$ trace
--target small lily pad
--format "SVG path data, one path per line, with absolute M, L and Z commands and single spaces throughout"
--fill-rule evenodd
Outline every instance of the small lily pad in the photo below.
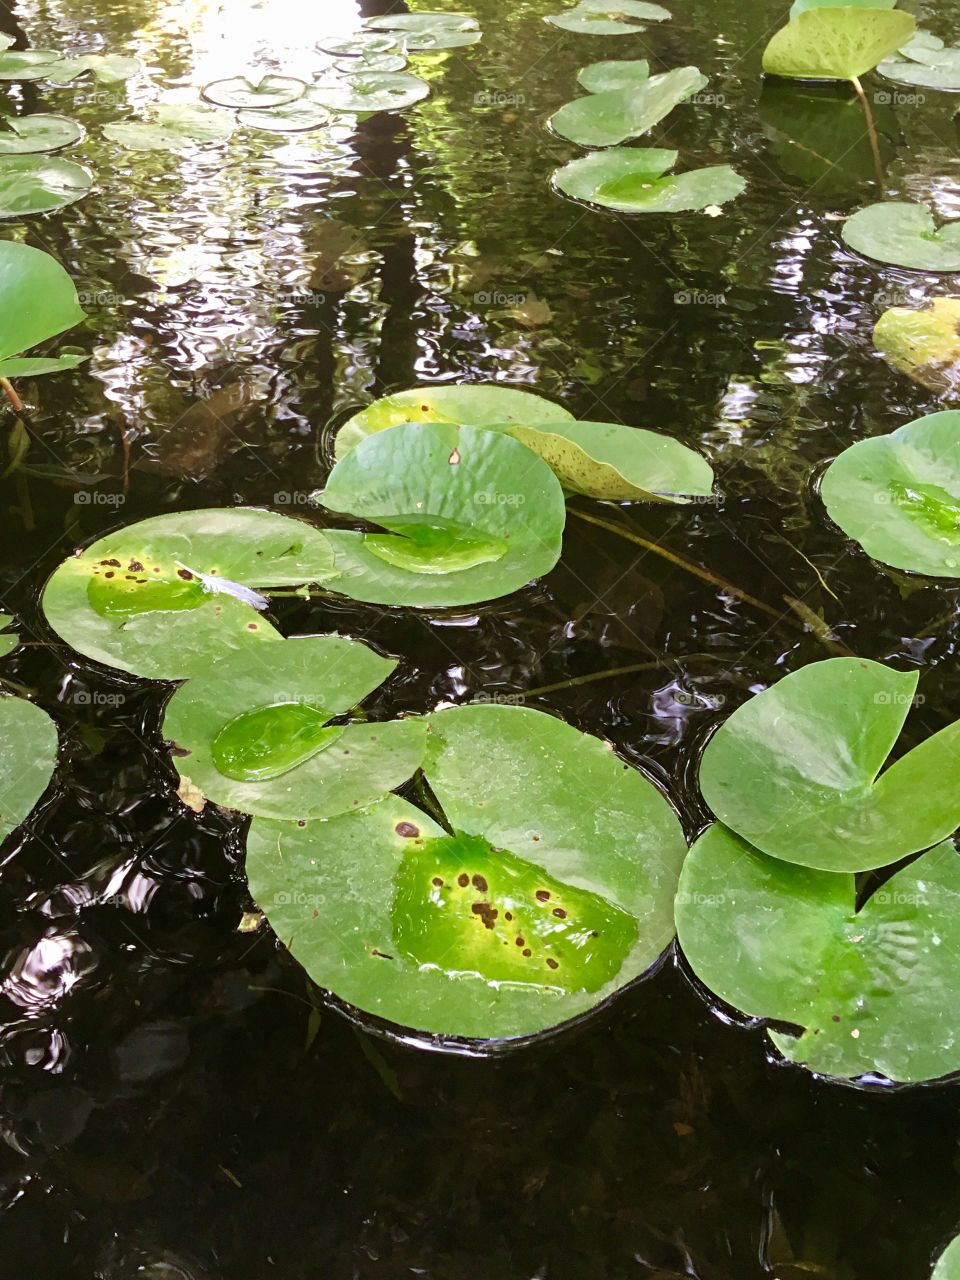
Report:
M 422 719 L 330 725 L 329 721 L 351 710 L 393 671 L 397 662 L 380 657 L 363 644 L 337 635 L 292 638 L 272 647 L 267 658 L 259 648 L 234 652 L 184 684 L 168 703 L 163 732 L 178 747 L 173 761 L 183 776 L 215 803 L 259 816 L 287 820 L 330 817 L 369 806 L 409 779 L 420 765 L 426 748 L 426 724 Z
M 427 97 L 430 91 L 430 85 L 414 75 L 404 72 L 359 72 L 336 83 L 315 85 L 310 94 L 312 100 L 333 112 L 347 112 L 359 114 L 372 114 L 377 112 L 402 110 Z
M 78 142 L 83 136 L 83 128 L 76 122 L 62 115 L 39 113 L 20 117 L 12 116 L 0 116 L 0 156 L 53 152 Z
M 203 88 L 202 95 L 206 100 L 220 106 L 238 109 L 256 109 L 261 110 L 284 106 L 303 96 L 307 86 L 305 82 L 296 78 L 270 74 L 255 82 L 242 76 L 214 81 Z
M 547 15 L 544 20 L 562 29 L 585 34 L 604 35 L 617 35 L 643 31 L 645 27 L 643 21 L 662 21 L 671 18 L 670 11 L 655 3 L 647 3 L 643 0 L 581 0 L 576 6 L 560 14 Z
M 60 209 L 80 199 L 88 193 L 93 183 L 93 175 L 83 166 L 61 158 L 35 155 L 0 156 L 0 218 L 19 218 Z
M 0 699 L 0 840 L 4 839 L 27 818 L 49 785 L 56 765 L 58 750 L 58 737 L 55 724 L 43 710 L 22 698 L 3 695 Z
M 13 81 L 28 82 L 46 78 L 52 67 L 62 60 L 60 53 L 54 50 L 44 49 L 29 49 L 27 50 L 0 52 L 0 81 Z
M 172 104 L 158 104 L 151 108 L 151 118 L 149 122 L 129 121 L 110 123 L 102 128 L 106 137 L 130 150 L 141 151 L 178 151 L 223 142 L 230 138 L 235 128 L 235 118 L 223 111 L 208 107 Z
M 364 27 L 376 30 L 399 32 L 405 35 L 439 31 L 477 31 L 479 24 L 475 17 L 465 14 L 438 12 L 419 12 L 376 15 L 364 19 Z
M 949 1243 L 938 1258 L 930 1280 L 960 1280 L 960 1236 Z
M 871 204 L 853 214 L 844 224 L 842 233 L 844 241 L 850 248 L 867 257 L 889 264 L 929 272 L 960 272 L 960 221 L 951 222 L 937 229 L 933 216 L 925 205 L 908 202 L 889 201 Z
M 801 13 L 773 35 L 762 55 L 764 73 L 788 78 L 854 80 L 873 69 L 915 34 L 916 23 L 913 17 L 900 10 L 858 6 L 810 8 Z
M 948 62 L 928 65 L 915 61 L 899 60 L 886 60 L 880 63 L 877 69 L 886 78 L 896 83 L 951 92 L 960 91 L 960 49 L 954 49 L 955 57 Z
M 387 54 L 395 52 L 398 47 L 398 37 L 364 30 L 345 37 L 332 37 L 321 40 L 317 46 L 320 51 L 339 57 L 353 57 L 358 58 L 370 55 Z
M 764 853 L 791 863 L 827 871 L 860 871 L 884 866 L 941 841 L 960 825 L 960 773 L 953 764 L 960 741 L 960 720 L 938 731 L 880 773 L 900 734 L 916 692 L 918 673 L 897 671 L 866 659 L 836 658 L 808 664 L 750 699 L 729 716 L 707 745 L 700 765 L 700 786 L 705 800 L 719 820 Z
M 886 435 L 859 441 L 839 455 L 825 472 L 821 484 L 821 495 L 830 517 L 874 559 L 906 571 L 951 578 L 960 578 L 960 411 L 944 411 L 924 416 Z
M 577 77 L 579 84 L 590 93 L 599 93 L 632 88 L 649 79 L 649 61 L 645 60 L 617 60 L 597 62 L 582 68 Z
M 359 71 L 370 72 L 396 72 L 403 71 L 408 65 L 408 59 L 400 54 L 385 53 L 381 54 L 366 54 L 362 55 L 359 63 L 352 58 L 344 58 L 336 60 L 333 64 L 336 70 L 345 74 L 352 75 Z
M 237 118 L 239 123 L 246 127 L 277 133 L 294 132 L 306 132 L 320 128 L 330 123 L 331 117 L 327 109 L 307 96 L 288 104 L 267 110 L 246 110 L 239 112 Z
M 880 318 L 873 332 L 874 344 L 892 366 L 932 392 L 943 397 L 955 397 L 960 391 L 960 297 L 938 297 L 922 308 L 901 307 L 889 308 Z
M 960 978 L 960 922 L 955 906 L 960 890 L 960 856 L 950 841 L 938 845 L 881 885 L 858 911 L 855 877 L 797 867 L 766 857 L 718 824 L 701 836 L 686 859 L 677 896 L 676 918 L 680 944 L 696 975 L 723 1000 L 751 1016 L 792 1025 L 799 1030 L 767 1033 L 784 1057 L 826 1077 L 855 1078 L 870 1074 L 905 1083 L 937 1078 L 960 1069 L 960 1028 L 953 996 Z
M 555 172 L 553 179 L 557 188 L 570 197 L 621 212 L 668 213 L 703 209 L 713 205 L 720 205 L 740 195 L 746 187 L 746 181 L 728 166 L 713 166 L 676 175 L 663 176 L 677 162 L 677 151 L 649 148 L 613 147 L 583 157 L 564 166 Z
M 582 146 L 607 147 L 641 135 L 667 116 L 672 109 L 689 96 L 705 87 L 708 81 L 696 67 L 688 66 L 669 71 L 623 88 L 600 92 L 594 91 L 563 106 L 551 117 L 549 123 L 554 132 Z
M 14 241 L 0 241 L 0 297 L 4 301 L 0 311 L 0 377 L 19 377 L 24 366 L 37 362 L 15 360 L 19 353 L 51 338 L 81 322 L 86 316 L 79 303 L 76 289 L 69 275 L 51 255 Z M 83 357 L 74 357 L 75 364 Z

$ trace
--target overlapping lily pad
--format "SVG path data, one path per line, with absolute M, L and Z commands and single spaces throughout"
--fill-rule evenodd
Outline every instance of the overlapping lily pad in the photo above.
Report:
M 960 1070 L 960 1021 L 953 996 L 960 978 L 960 856 L 951 841 L 938 845 L 883 884 L 857 911 L 855 877 L 795 867 L 764 856 L 718 824 L 710 828 L 695 844 L 682 871 L 675 918 L 681 947 L 699 978 L 723 1000 L 750 1015 L 796 1026 L 797 1031 L 768 1033 L 784 1057 L 825 1075 L 852 1079 L 872 1072 L 902 1083 L 936 1078 Z
M 922 417 L 886 435 L 860 441 L 844 451 L 828 468 L 821 483 L 821 495 L 830 517 L 873 558 L 896 568 L 937 577 L 960 578 L 960 411 L 944 411 Z
M 898 83 L 950 91 L 960 91 L 960 46 L 946 46 L 943 40 L 927 32 L 919 31 L 911 41 L 899 49 L 897 54 L 879 65 L 878 70 L 887 78 Z
M 662 21 L 671 18 L 670 11 L 655 3 L 648 3 L 644 0 L 581 0 L 578 4 L 562 13 L 547 15 L 545 20 L 555 26 L 573 32 L 597 35 L 614 35 L 627 34 L 644 31 L 646 21 Z
M 24 116 L 0 116 L 0 156 L 54 152 L 78 142 L 83 136 L 83 129 L 78 123 L 62 115 L 37 113 Z
M 61 55 L 55 50 L 37 48 L 15 51 L 7 49 L 0 53 L 0 81 L 10 81 L 29 82 L 46 78 L 51 68 L 61 60 Z
M 125 121 L 106 124 L 103 129 L 104 136 L 129 150 L 142 151 L 180 151 L 223 142 L 230 138 L 235 128 L 235 118 L 226 112 L 209 107 L 178 104 L 157 104 L 151 108 L 151 118 L 147 121 Z
M 19 218 L 60 209 L 80 199 L 88 193 L 93 183 L 93 176 L 85 166 L 55 156 L 35 155 L 0 156 L 0 219 Z
M 73 368 L 87 357 L 74 355 L 42 359 L 22 357 L 20 353 L 73 327 L 85 318 L 73 282 L 68 274 L 52 256 L 29 246 L 10 241 L 0 241 L 0 377 L 13 378 Z
M 171 698 L 164 720 L 163 734 L 175 745 L 174 763 L 193 787 L 218 804 L 260 816 L 288 820 L 329 817 L 367 807 L 410 778 L 420 765 L 426 748 L 426 721 L 416 717 L 407 720 L 330 725 L 331 720 L 351 710 L 394 670 L 397 662 L 380 657 L 365 645 L 338 635 L 290 638 L 265 650 L 247 648 L 220 659 L 209 671 L 186 682 Z
M 50 783 L 56 763 L 58 750 L 58 735 L 54 723 L 44 711 L 24 699 L 10 696 L 0 696 L 0 840 L 4 839 L 26 819 Z
M 534 453 L 508 436 L 480 428 L 442 423 L 409 423 L 372 434 L 336 464 L 324 489 L 313 497 L 327 509 L 351 515 L 387 530 L 387 534 L 329 530 L 326 535 L 336 554 L 336 590 L 353 598 L 380 604 L 424 607 L 468 604 L 509 594 L 551 570 L 559 557 L 565 516 L 563 493 L 551 469 Z
M 307 95 L 285 105 L 265 110 L 243 110 L 238 113 L 237 120 L 243 126 L 276 133 L 295 132 L 306 132 L 320 128 L 330 123 L 331 117 L 327 109 Z
M 763 54 L 763 69 L 767 74 L 791 78 L 853 80 L 870 71 L 912 37 L 916 30 L 916 22 L 912 16 L 900 10 L 858 5 L 807 8 L 772 36 Z
M 371 55 L 388 54 L 397 50 L 399 37 L 370 31 L 363 31 L 344 37 L 330 37 L 320 41 L 318 47 L 321 51 L 339 57 L 361 58 Z
M 660 792 L 600 742 L 537 710 L 487 706 L 456 707 L 430 717 L 435 746 L 424 771 L 450 830 L 444 830 L 417 807 L 391 796 L 365 812 L 303 826 L 255 819 L 247 841 L 247 873 L 253 894 L 277 933 L 315 981 L 366 1014 L 433 1036 L 494 1040 L 528 1037 L 588 1012 L 651 968 L 673 936 L 672 901 L 686 847 L 676 816 Z
M 947 223 L 938 229 L 931 213 L 925 205 L 909 202 L 886 201 L 869 205 L 853 214 L 844 224 L 842 234 L 848 246 L 867 257 L 889 264 L 929 272 L 960 272 L 960 221 Z
M 216 105 L 230 108 L 263 110 L 287 105 L 302 97 L 307 86 L 305 82 L 297 78 L 271 74 L 254 81 L 242 76 L 233 77 L 212 82 L 204 87 L 202 94 L 206 100 Z
M 89 75 L 97 83 L 108 84 L 120 83 L 139 73 L 143 65 L 139 58 L 112 54 L 90 54 L 74 57 L 61 57 L 49 67 L 43 78 L 58 86 L 67 86 Z
M 627 87 L 603 91 L 593 90 L 586 95 L 564 105 L 550 119 L 549 124 L 556 133 L 583 146 L 608 147 L 642 135 L 663 119 L 682 101 L 705 87 L 708 81 L 695 66 L 687 66 L 641 80 Z
M 747 186 L 745 180 L 727 165 L 711 166 L 675 175 L 667 174 L 679 159 L 677 151 L 652 148 L 613 147 L 572 161 L 553 174 L 554 185 L 566 196 L 620 212 L 631 213 L 668 213 L 701 210 L 722 204 L 739 196 Z
M 190 511 L 150 518 L 99 539 L 80 554 L 70 557 L 55 571 L 44 590 L 43 607 L 48 621 L 66 642 L 90 658 L 125 671 L 157 679 L 179 679 L 206 672 L 211 662 L 233 650 L 281 640 L 279 634 L 249 601 L 250 588 L 296 587 L 334 577 L 333 553 L 322 533 L 297 520 L 248 507 Z M 213 591 L 200 575 L 216 578 L 222 589 Z
M 428 96 L 430 91 L 429 84 L 418 77 L 406 72 L 378 72 L 362 71 L 333 83 L 315 85 L 310 92 L 310 99 L 332 112 L 346 112 L 365 115 L 385 111 L 403 110 Z
M 960 297 L 939 297 L 931 300 L 930 305 L 921 308 L 893 307 L 884 312 L 874 329 L 873 338 L 875 345 L 893 367 L 936 394 L 953 398 L 960 390 Z
M 477 20 L 469 15 L 440 13 L 399 13 L 387 15 L 375 15 L 365 19 L 364 26 L 378 32 L 393 32 L 402 51 L 411 53 L 441 51 L 470 46 L 482 39 Z
M 937 843 L 960 826 L 959 720 L 933 734 L 884 769 L 913 703 L 919 673 L 899 672 L 878 663 L 853 657 L 818 661 L 791 673 L 738 708 L 712 737 L 701 760 L 700 785 L 704 798 L 719 820 L 764 853 L 794 864 L 834 872 L 876 869 Z
M 601 93 L 635 87 L 649 79 L 649 62 L 645 60 L 610 60 L 593 63 L 581 69 L 577 78 L 580 85 L 590 93 Z

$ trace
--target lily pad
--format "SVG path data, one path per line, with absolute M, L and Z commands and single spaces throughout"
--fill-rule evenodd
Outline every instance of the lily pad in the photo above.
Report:
M 461 32 L 478 30 L 479 24 L 475 17 L 465 14 L 437 12 L 418 12 L 375 15 L 364 19 L 364 27 L 381 31 L 399 32 L 405 35 L 416 35 L 438 31 L 454 31 Z
M 0 700 L 0 840 L 4 839 L 22 823 L 34 808 L 51 781 L 56 764 L 58 751 L 58 737 L 55 724 L 43 710 L 22 698 L 2 696 Z
M 0 612 L 0 657 L 6 656 L 20 645 L 19 636 L 16 632 L 9 629 L 14 620 L 12 615 Z
M 673 936 L 672 902 L 686 846 L 676 816 L 660 792 L 600 742 L 541 712 L 515 707 L 467 706 L 443 711 L 430 718 L 436 745 L 424 771 L 453 835 L 439 827 L 419 809 L 390 795 L 369 811 L 304 826 L 255 819 L 247 841 L 247 872 L 252 892 L 276 931 L 313 979 L 359 1011 L 429 1035 L 491 1041 L 529 1036 L 584 1015 L 650 969 Z
M 960 297 L 939 297 L 931 300 L 930 305 L 922 308 L 901 307 L 889 308 L 880 318 L 873 332 L 874 344 L 892 366 L 937 395 L 953 398 L 960 390 Z
M 245 110 L 238 113 L 237 119 L 241 125 L 270 132 L 304 132 L 314 130 L 330 123 L 331 117 L 327 109 L 307 96 L 305 96 L 289 104 L 267 110 Z
M 925 205 L 908 202 L 889 201 L 871 204 L 853 214 L 844 224 L 842 234 L 847 245 L 858 253 L 888 264 L 929 272 L 960 272 L 960 221 L 949 223 L 938 229 L 930 212 Z
M 52 67 L 62 60 L 59 51 L 47 49 L 29 49 L 17 51 L 8 51 L 0 53 L 0 81 L 13 81 L 28 82 L 46 78 Z
M 326 487 L 313 498 L 330 510 L 347 513 L 377 525 L 394 535 L 392 545 L 384 535 L 328 529 L 327 537 L 335 551 L 338 576 L 335 589 L 353 598 L 381 604 L 425 607 L 467 604 L 507 595 L 548 572 L 559 558 L 565 517 L 564 495 L 553 472 L 539 457 L 517 441 L 483 428 L 441 423 L 409 423 L 375 433 L 351 451 L 333 468 Z M 429 536 L 417 536 L 417 527 L 425 528 Z
M 642 21 L 662 21 L 671 18 L 670 11 L 655 3 L 647 3 L 643 0 L 581 0 L 576 6 L 560 14 L 547 15 L 544 20 L 562 29 L 585 34 L 604 35 L 615 35 L 643 31 L 646 27 Z
M 789 16 L 792 21 L 802 13 L 815 8 L 889 9 L 894 9 L 898 0 L 794 0 L 790 10 Z
M 409 422 L 442 422 L 484 426 L 529 422 L 572 421 L 572 415 L 561 406 L 531 392 L 514 387 L 494 384 L 470 384 L 466 385 L 441 385 L 410 388 L 379 399 L 344 422 L 338 430 L 335 440 L 335 455 L 339 460 L 370 435 L 387 428 Z
M 952 51 L 957 55 L 954 60 L 934 65 L 925 65 L 917 61 L 894 60 L 886 60 L 880 63 L 877 69 L 886 78 L 896 83 L 951 92 L 960 91 L 960 49 Z
M 130 150 L 143 151 L 177 151 L 223 142 L 230 138 L 235 128 L 235 118 L 225 112 L 209 107 L 172 104 L 157 104 L 151 108 L 152 119 L 148 122 L 130 121 L 110 123 L 102 128 L 106 137 Z
M 73 281 L 52 255 L 14 241 L 0 241 L 0 377 L 21 376 L 23 365 L 37 362 L 14 360 L 18 354 L 71 328 L 85 319 Z M 85 357 L 62 357 L 51 362 L 58 368 L 71 368 Z
M 19 218 L 60 209 L 86 195 L 92 187 L 93 177 L 89 170 L 79 164 L 56 157 L 29 155 L 0 157 L 0 218 Z
M 949 1243 L 940 1255 L 932 1273 L 931 1280 L 960 1280 L 960 1236 Z
M 944 411 L 924 416 L 888 434 L 861 441 L 846 449 L 827 469 L 821 483 L 821 495 L 830 517 L 873 558 L 899 569 L 937 577 L 960 578 L 960 411 Z
M 377 112 L 402 110 L 430 95 L 430 86 L 418 77 L 405 72 L 359 72 L 337 83 L 315 85 L 310 92 L 311 99 L 331 112 L 347 112 L 359 114 L 372 114 Z
M 682 870 L 675 917 L 681 946 L 697 976 L 723 1000 L 750 1015 L 795 1025 L 797 1032 L 768 1032 L 784 1057 L 826 1076 L 856 1078 L 871 1073 L 904 1083 L 936 1078 L 960 1069 L 960 1029 L 953 996 L 960 978 L 960 856 L 951 842 L 943 842 L 885 882 L 858 911 L 855 877 L 794 867 L 766 857 L 717 824 L 695 843 Z
M 116 55 L 90 54 L 72 58 L 62 57 L 52 64 L 43 78 L 61 87 L 69 85 L 82 77 L 89 75 L 97 82 L 103 84 L 113 84 L 120 83 L 134 76 L 142 70 L 143 65 L 139 58 Z
M 44 590 L 43 607 L 48 621 L 62 638 L 80 652 L 109 666 L 151 678 L 173 680 L 207 672 L 210 662 L 234 650 L 281 640 L 277 632 L 243 596 L 243 587 L 278 588 L 322 582 L 334 575 L 332 551 L 322 533 L 297 520 L 248 507 L 189 511 L 150 518 L 99 539 L 79 555 L 72 556 L 55 571 Z M 242 588 L 218 592 L 205 589 L 199 574 L 212 575 Z
M 791 673 L 738 708 L 709 741 L 700 765 L 700 788 L 707 803 L 720 821 L 764 853 L 791 863 L 827 871 L 859 871 L 881 867 L 937 843 L 960 826 L 960 774 L 954 764 L 960 740 L 960 720 L 939 731 L 880 772 L 897 740 L 917 692 L 918 672 L 898 672 L 879 663 L 852 657 L 818 661 Z
M 649 62 L 645 60 L 613 60 L 593 63 L 581 69 L 577 78 L 580 85 L 590 93 L 599 93 L 620 90 L 635 87 L 649 78 Z
M 676 151 L 651 148 L 613 147 L 583 157 L 564 166 L 553 174 L 553 182 L 559 190 L 570 197 L 621 212 L 667 213 L 705 209 L 709 206 L 722 204 L 740 195 L 746 187 L 746 181 L 729 166 L 712 166 L 676 175 L 664 176 L 679 158 Z
M 385 53 L 381 54 L 363 54 L 359 63 L 351 58 L 344 58 L 336 60 L 333 64 L 336 70 L 351 75 L 359 71 L 370 72 L 396 72 L 403 71 L 408 65 L 408 59 L 400 54 Z
M 762 55 L 764 73 L 788 78 L 854 80 L 871 70 L 912 37 L 916 30 L 915 18 L 900 10 L 854 6 L 807 9 L 773 35 Z
M 65 116 L 39 113 L 20 117 L 12 116 L 0 116 L 0 156 L 53 152 L 78 142 L 83 136 L 83 130 L 79 124 Z
M 687 66 L 654 76 L 628 87 L 601 92 L 594 91 L 561 107 L 550 119 L 549 123 L 554 132 L 582 146 L 607 147 L 641 135 L 667 116 L 672 109 L 685 99 L 704 88 L 708 81 L 695 66 Z
M 216 105 L 238 109 L 256 109 L 260 110 L 284 106 L 302 97 L 307 87 L 305 82 L 296 78 L 270 74 L 264 76 L 258 81 L 254 82 L 242 76 L 210 82 L 202 91 L 202 96 L 208 101 Z
M 372 55 L 393 53 L 397 50 L 399 37 L 393 35 L 379 34 L 369 30 L 344 37 L 332 37 L 321 40 L 317 46 L 320 51 L 340 57 L 361 57 Z
M 194 787 L 217 804 L 259 816 L 287 820 L 329 817 L 369 806 L 409 779 L 419 769 L 426 747 L 426 722 L 422 719 L 330 725 L 331 720 L 349 711 L 390 675 L 397 665 L 360 643 L 337 635 L 292 638 L 270 648 L 268 656 L 258 648 L 240 650 L 216 662 L 207 672 L 187 681 L 170 699 L 164 721 L 163 735 L 177 746 L 173 762 Z

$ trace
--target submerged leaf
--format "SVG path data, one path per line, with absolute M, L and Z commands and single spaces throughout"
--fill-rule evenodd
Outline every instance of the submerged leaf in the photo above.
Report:
M 272 780 L 303 764 L 341 735 L 344 730 L 339 726 L 328 726 L 329 714 L 322 708 L 300 702 L 275 702 L 270 705 L 239 713 L 221 727 L 212 743 L 211 758 L 218 771 L 226 777 L 239 782 L 258 782 Z
M 471 527 L 452 521 L 431 521 L 427 523 L 397 519 L 384 520 L 380 522 L 391 531 L 389 535 L 366 535 L 363 545 L 374 555 L 395 567 L 416 573 L 437 574 L 453 573 L 501 559 L 510 547 L 504 538 L 478 532 Z
M 940 297 L 932 299 L 930 305 L 922 308 L 896 307 L 884 311 L 873 332 L 873 343 L 891 365 L 934 393 L 946 397 L 951 397 L 960 391 L 960 297 Z
M 695 66 L 687 66 L 658 75 L 623 88 L 600 92 L 594 91 L 561 107 L 549 120 L 550 127 L 557 133 L 583 146 L 606 147 L 640 136 L 668 115 L 671 110 L 686 98 L 704 88 L 708 81 Z
M 768 74 L 791 78 L 852 80 L 864 75 L 910 39 L 917 29 L 914 18 L 900 10 L 854 6 L 807 9 L 774 34 L 763 53 L 763 71 Z
M 938 230 L 932 215 L 925 205 L 908 202 L 886 201 L 869 205 L 853 214 L 844 224 L 842 234 L 845 243 L 856 252 L 885 263 L 917 270 L 935 272 L 952 272 L 960 270 L 960 221 L 948 223 Z

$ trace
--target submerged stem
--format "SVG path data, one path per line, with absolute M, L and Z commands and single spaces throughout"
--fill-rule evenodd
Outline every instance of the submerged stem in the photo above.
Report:
M 0 387 L 10 404 L 14 412 L 21 415 L 25 410 L 25 406 L 15 389 L 7 378 L 0 377 Z
M 851 81 L 863 107 L 877 176 L 878 185 L 882 188 L 884 179 L 878 138 L 872 113 L 869 102 L 858 77 L 854 76 Z

